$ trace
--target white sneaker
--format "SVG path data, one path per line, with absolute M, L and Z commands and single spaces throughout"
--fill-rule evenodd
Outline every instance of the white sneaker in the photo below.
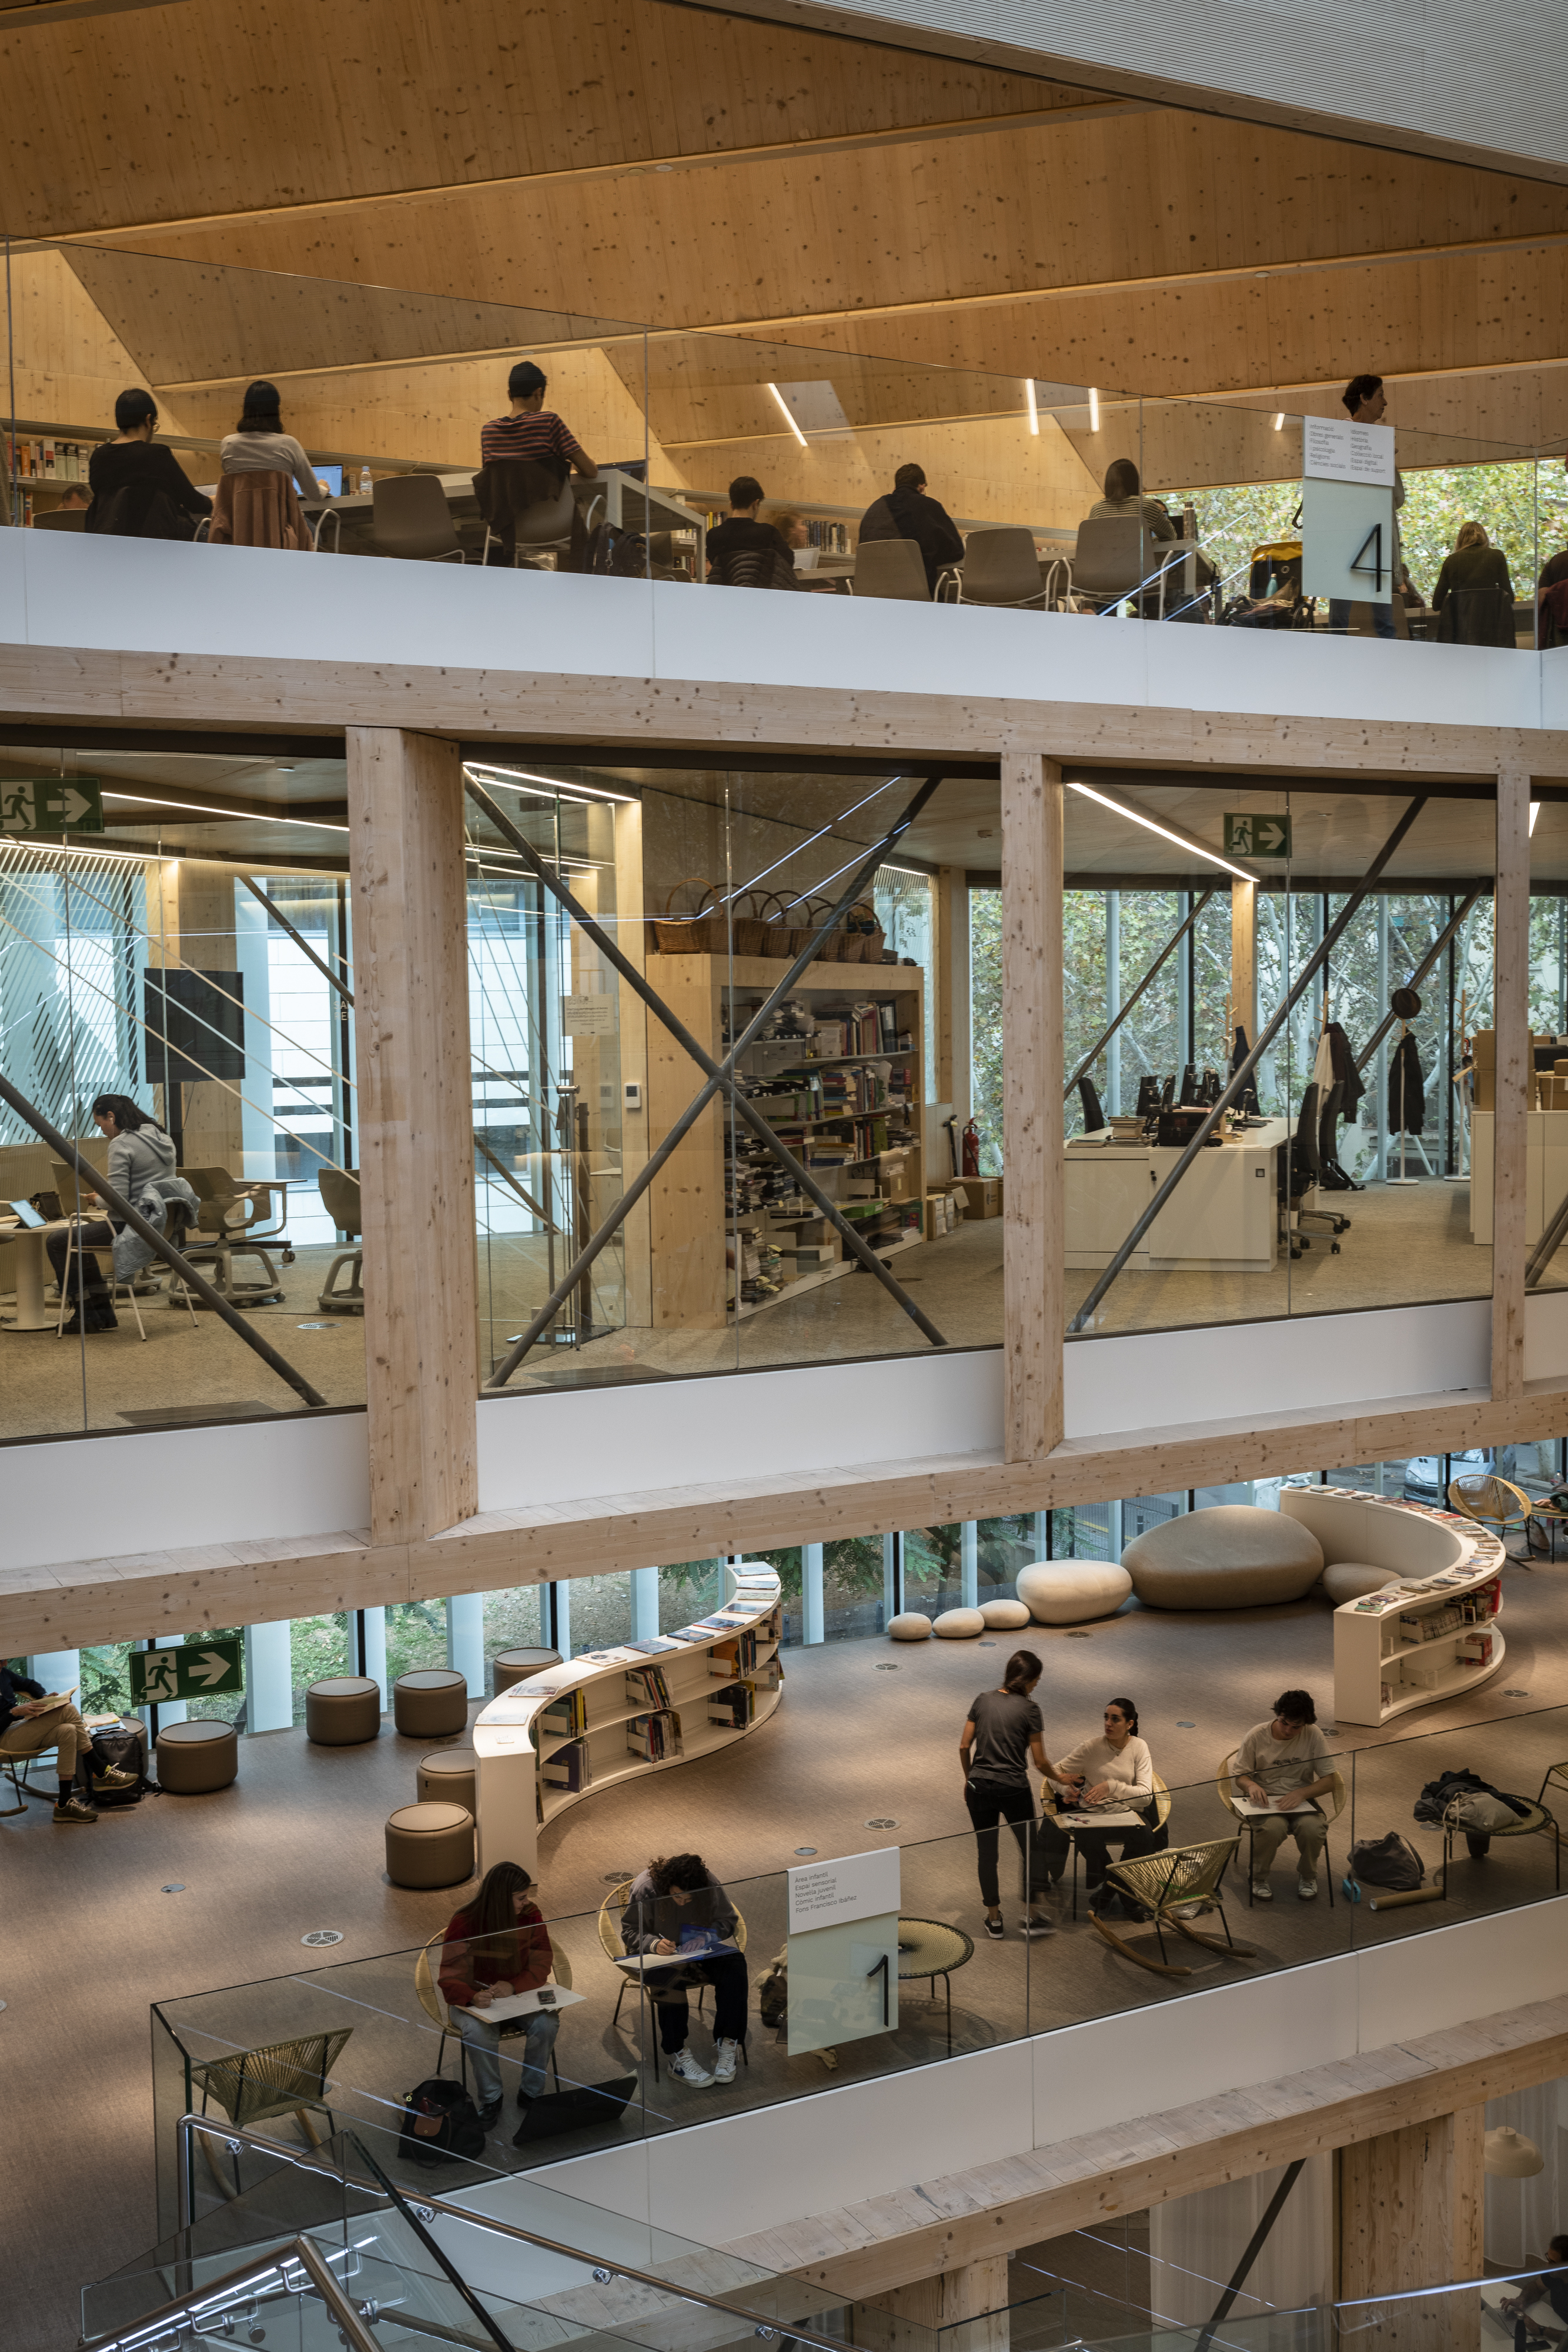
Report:
M 669 2056 L 667 2062 L 670 2074 L 698 2087 L 706 2087 L 712 2084 L 714 2077 L 699 2066 L 687 2049 L 683 2049 Z
M 1299 1900 L 1309 1901 L 1315 1899 L 1318 1890 L 1318 1885 L 1315 1879 L 1301 1875 L 1298 1877 L 1297 1887 Z
M 734 2080 L 737 2063 L 739 2044 L 734 2040 L 721 2039 L 716 2042 L 716 2063 L 712 2078 L 715 2083 L 727 2084 Z
M 1267 1902 L 1272 1900 L 1272 1889 L 1269 1882 L 1253 1879 L 1251 1885 L 1252 1897 L 1256 1901 Z
M 1031 1939 L 1048 1937 L 1056 1932 L 1054 1923 L 1036 1912 L 1026 1916 L 1019 1923 L 1024 1937 Z

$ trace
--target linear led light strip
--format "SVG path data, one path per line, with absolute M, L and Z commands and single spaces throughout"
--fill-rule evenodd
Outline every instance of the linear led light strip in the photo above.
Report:
M 275 816 L 256 811 L 240 811 L 183 802 L 172 803 L 145 793 L 125 793 L 104 790 L 100 796 L 103 800 L 174 810 L 187 814 L 205 814 L 237 823 L 266 822 L 287 825 L 301 825 L 348 835 L 350 827 L 298 816 Z
M 1127 818 L 1177 846 L 1200 856 L 1205 861 L 1218 865 L 1244 880 L 1255 881 L 1259 878 L 1255 873 L 1233 862 L 1197 837 L 1159 823 L 1134 806 L 1108 795 L 1081 782 L 1066 779 L 1070 789 Z
M 527 772 L 490 764 L 465 761 L 464 772 L 477 778 L 493 778 L 529 797 L 557 797 L 573 801 L 637 805 L 635 796 L 580 783 L 567 784 Z M 528 792 L 529 786 L 541 788 Z
M 807 438 L 776 383 L 768 382 L 767 388 L 784 417 L 798 444 L 803 448 L 808 446 Z

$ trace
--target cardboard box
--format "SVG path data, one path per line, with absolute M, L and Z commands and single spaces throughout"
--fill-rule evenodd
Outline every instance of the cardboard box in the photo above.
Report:
M 1488 1029 L 1475 1032 L 1472 1038 L 1472 1054 L 1476 1069 L 1495 1070 L 1496 1052 L 1495 1031 Z
M 966 1217 L 971 1221 L 999 1217 L 1003 1213 L 1003 1179 L 999 1177 L 963 1178 L 962 1182 L 967 1201 Z
M 1471 1076 L 1472 1096 L 1472 1108 L 1488 1111 L 1495 1111 L 1495 1087 L 1496 1078 L 1495 1066 L 1481 1067 L 1478 1065 Z

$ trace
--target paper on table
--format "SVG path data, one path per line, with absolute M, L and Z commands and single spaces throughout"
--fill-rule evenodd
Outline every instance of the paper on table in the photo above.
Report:
M 495 1997 L 487 2007 L 475 2011 L 481 2017 L 498 2022 L 521 2015 L 536 2013 L 543 2010 L 550 2013 L 583 2000 L 586 1996 L 564 1987 L 553 1984 L 545 1988 L 534 1988 L 526 1993 Z M 541 2003 L 539 1993 L 546 1989 L 555 1997 L 549 2003 Z
M 615 1956 L 614 1964 L 633 1973 L 642 1973 L 643 1969 L 653 1969 L 682 1965 L 690 1965 L 705 1957 L 721 1956 L 738 1948 L 731 1943 L 719 1943 L 712 1953 L 704 1954 L 688 1951 L 669 1954 L 645 1953 Z
M 1272 1813 L 1288 1815 L 1317 1810 L 1309 1799 L 1284 1808 L 1274 1803 L 1259 1803 L 1235 1791 L 1233 1800 L 1237 1811 L 1244 1817 L 1260 1817 Z

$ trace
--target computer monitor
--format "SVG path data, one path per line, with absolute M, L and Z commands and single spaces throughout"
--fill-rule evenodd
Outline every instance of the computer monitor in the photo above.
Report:
M 30 1229 L 39 1229 L 47 1222 L 34 1208 L 29 1201 L 15 1200 L 9 1202 L 10 1209 L 20 1223 Z
M 335 497 L 342 495 L 343 486 L 343 468 L 341 465 L 314 464 L 313 469 L 319 481 L 326 483 L 329 493 Z

